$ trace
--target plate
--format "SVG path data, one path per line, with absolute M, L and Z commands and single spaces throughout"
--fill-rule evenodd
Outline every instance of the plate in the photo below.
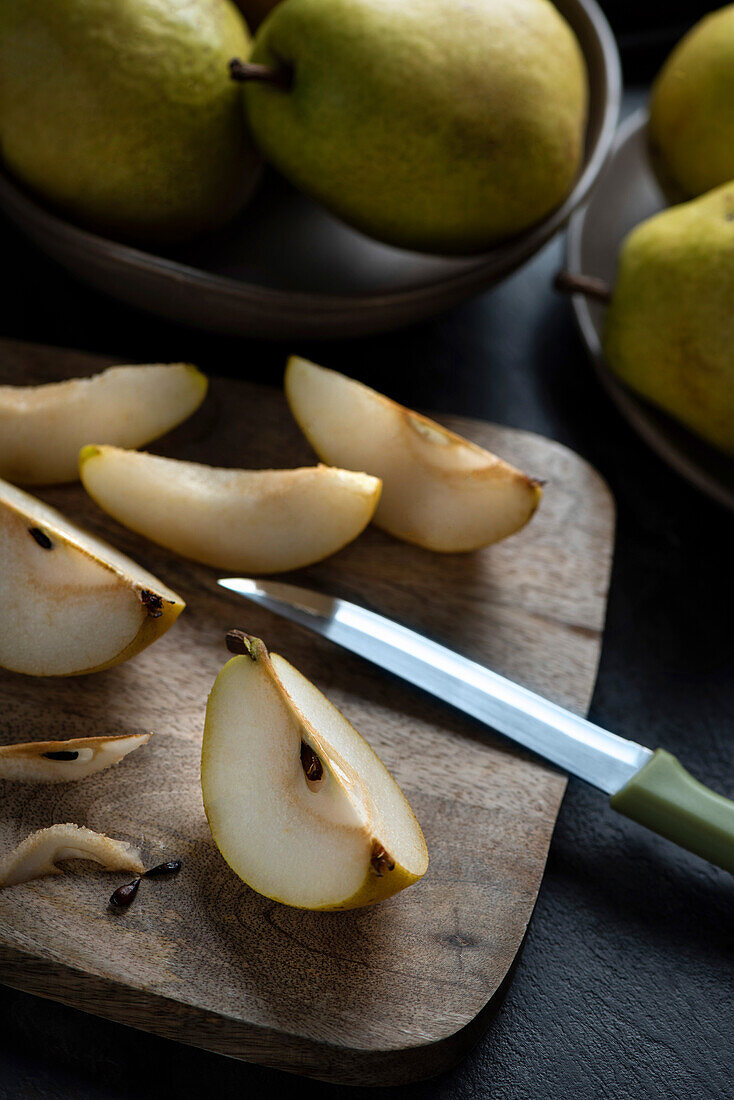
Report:
M 649 164 L 646 140 L 647 110 L 643 108 L 631 115 L 620 128 L 608 163 L 589 202 L 574 214 L 569 225 L 567 243 L 567 266 L 570 272 L 596 276 L 613 285 L 615 279 L 618 251 L 623 238 L 636 225 L 667 205 Z M 604 361 L 600 347 L 605 310 L 603 305 L 573 294 L 572 300 L 576 321 L 602 384 L 622 414 L 645 441 L 662 459 L 695 486 L 726 507 L 734 510 L 734 461 L 710 447 L 665 414 L 640 399 L 618 381 Z
M 584 163 L 576 185 L 564 204 L 537 226 L 481 255 L 454 259 L 422 255 L 380 245 L 334 219 L 270 172 L 254 201 L 240 217 L 221 232 L 157 256 L 89 233 L 51 213 L 0 171 L 0 207 L 38 247 L 84 281 L 122 301 L 174 321 L 213 331 L 270 339 L 298 339 L 355 336 L 389 330 L 421 320 L 491 285 L 530 257 L 565 223 L 574 209 L 587 197 L 610 151 L 618 117 L 621 85 L 619 58 L 611 30 L 594 0 L 558 0 L 557 6 L 574 29 L 586 58 L 590 82 L 590 109 Z

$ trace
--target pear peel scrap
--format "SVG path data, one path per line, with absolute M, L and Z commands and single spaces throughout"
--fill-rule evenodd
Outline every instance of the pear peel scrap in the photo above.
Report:
M 13 850 L 0 859 L 0 889 L 26 882 L 41 877 L 63 873 L 56 863 L 70 859 L 88 860 L 102 865 L 106 871 L 127 871 L 137 874 L 144 874 L 144 868 L 139 850 L 129 843 L 114 839 L 73 823 L 55 825 L 32 833 Z

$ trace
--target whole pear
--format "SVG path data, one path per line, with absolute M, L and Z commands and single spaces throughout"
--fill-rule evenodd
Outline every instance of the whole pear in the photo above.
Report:
M 603 345 L 609 366 L 629 386 L 723 452 L 734 454 L 734 219 L 734 181 L 699 198 L 661 212 L 635 228 L 624 241 L 620 255 L 617 280 L 606 319 Z
M 288 0 L 273 9 L 257 34 L 250 64 L 234 71 L 244 83 L 246 108 L 254 138 L 265 156 L 295 184 L 347 222 L 378 239 L 415 250 L 462 253 L 479 251 L 536 223 L 562 202 L 577 175 L 583 147 L 587 106 L 587 76 L 580 48 L 568 24 L 547 0 Z
M 663 67 L 653 87 L 650 108 L 649 134 L 653 161 L 664 189 L 674 198 L 695 197 L 734 178 L 734 5 L 730 5 L 704 17 L 678 44 Z
M 166 242 L 182 239 L 227 221 L 245 203 L 256 182 L 258 158 L 246 132 L 239 95 L 228 76 L 228 59 L 251 48 L 245 22 L 230 0 L 0 0 L 0 149 L 6 165 L 21 181 L 72 220 L 106 234 L 144 241 Z

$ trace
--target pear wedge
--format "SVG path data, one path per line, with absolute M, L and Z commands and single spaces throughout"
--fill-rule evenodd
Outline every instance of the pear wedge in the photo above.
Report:
M 371 519 L 378 501 L 381 485 L 379 479 L 363 474 L 321 466 L 286 470 L 243 470 L 219 468 L 105 446 L 87 445 L 79 457 L 80 476 L 84 486 L 96 503 L 122 524 L 182 556 L 222 569 L 269 574 L 298 568 L 326 558 L 357 537 Z
M 26 783 L 62 783 L 82 779 L 117 765 L 124 757 L 150 740 L 151 733 L 140 734 L 97 736 L 57 741 L 37 741 L 0 747 L 0 779 Z
M 220 671 L 208 700 L 203 744 L 201 777 L 204 804 L 214 841 L 231 869 L 254 890 L 284 904 L 307 909 L 350 909 L 378 902 L 413 884 L 426 873 L 429 857 L 422 831 L 398 784 L 359 733 L 311 682 L 277 654 L 269 655 L 262 641 L 239 632 L 229 632 L 228 646 L 242 651 Z
M 139 850 L 127 842 L 117 840 L 72 823 L 54 825 L 31 834 L 13 850 L 0 858 L 0 889 L 27 882 L 41 877 L 63 873 L 56 863 L 70 859 L 86 860 L 101 864 L 106 871 L 128 871 L 138 874 L 145 873 Z
M 361 383 L 297 357 L 290 359 L 285 373 L 285 390 L 293 415 L 318 456 L 327 462 L 365 470 L 383 479 L 383 492 L 374 517 L 375 524 L 399 538 L 437 552 L 472 551 L 503 539 L 523 527 L 532 516 L 542 496 L 539 483 L 496 456 L 425 417 L 402 406 Z
M 192 365 L 179 363 L 113 367 L 91 377 L 34 386 L 0 386 L 0 476 L 19 484 L 51 484 L 78 480 L 78 451 L 91 437 L 106 443 L 135 448 L 151 442 L 188 418 L 204 400 L 208 384 L 207 378 Z
M 73 675 L 101 670 L 130 658 L 160 637 L 172 624 L 186 605 L 179 596 L 132 560 L 66 519 L 61 513 L 9 483 L 0 481 L 0 662 L 0 667 L 32 675 Z

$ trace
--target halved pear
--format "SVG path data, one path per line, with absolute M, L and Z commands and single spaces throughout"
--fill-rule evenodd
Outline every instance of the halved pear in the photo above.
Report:
M 370 520 L 378 503 L 381 485 L 379 479 L 364 474 L 322 466 L 283 470 L 251 470 L 219 468 L 106 446 L 85 446 L 78 459 L 82 484 L 98 505 L 126 526 L 165 547 L 188 558 L 223 569 L 259 573 L 272 573 L 295 569 L 326 558 L 357 537 Z
M 78 480 L 78 450 L 91 438 L 107 443 L 135 448 L 151 442 L 189 417 L 203 401 L 208 387 L 208 379 L 191 364 L 177 364 L 112 367 L 94 376 L 35 386 L 0 386 L 0 475 L 15 483 L 28 484 L 50 484 Z
M 484 449 L 353 379 L 292 356 L 285 373 L 285 390 L 293 415 L 317 454 L 324 461 L 366 471 L 383 479 L 383 492 L 374 517 L 375 524 L 399 538 L 431 550 L 447 552 L 470 551 L 493 543 L 516 532 L 530 520 L 542 496 L 540 483 Z
M 61 513 L 9 483 L 0 480 L 0 666 L 18 672 L 36 675 L 72 675 L 101 670 L 130 658 L 160 637 L 173 623 L 185 605 L 179 596 L 132 560 L 66 519 Z
M 284 904 L 307 909 L 349 909 L 381 901 L 419 880 L 428 868 L 428 852 L 420 826 L 397 783 L 361 735 L 316 687 L 279 655 L 269 655 L 261 640 L 231 631 L 227 644 L 244 652 L 227 663 L 217 677 L 207 704 L 201 772 L 204 805 L 215 843 L 232 870 L 255 891 Z
M 78 780 L 107 769 L 119 763 L 124 757 L 150 740 L 151 733 L 138 734 L 97 736 L 56 741 L 38 741 L 4 746 L 0 747 L 0 779 L 22 782 L 45 783 L 60 783 Z

